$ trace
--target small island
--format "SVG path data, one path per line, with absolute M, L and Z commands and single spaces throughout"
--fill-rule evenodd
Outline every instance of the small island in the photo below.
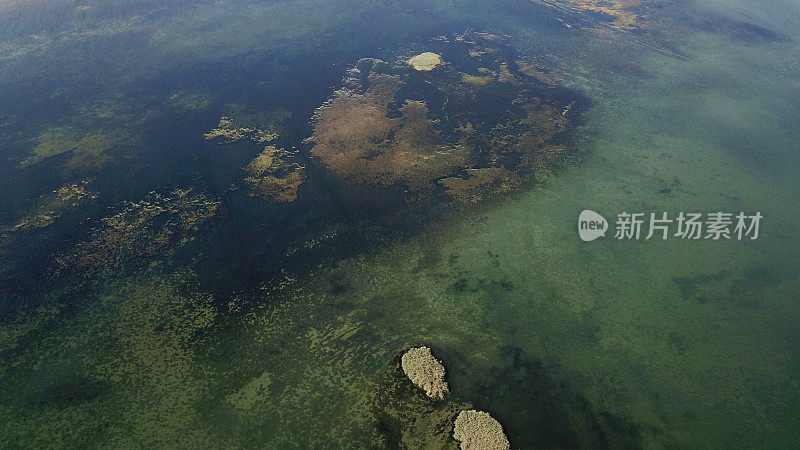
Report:
M 424 52 L 409 59 L 408 63 L 416 70 L 426 72 L 431 71 L 444 63 L 440 55 L 430 52 Z

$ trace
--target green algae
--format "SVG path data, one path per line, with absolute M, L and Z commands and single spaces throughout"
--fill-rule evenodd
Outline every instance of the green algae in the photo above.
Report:
M 22 376 L 38 380 L 27 395 L 9 397 L 4 392 L 2 434 L 2 445 L 49 445 L 56 442 L 71 446 L 95 445 L 128 446 L 143 442 L 159 442 L 163 445 L 207 444 L 195 406 L 204 389 L 202 379 L 207 375 L 193 361 L 198 334 L 213 324 L 215 313 L 207 297 L 179 292 L 192 277 L 183 274 L 164 278 L 153 276 L 113 283 L 113 288 L 99 294 L 94 305 L 87 304 L 73 320 L 66 323 L 57 311 L 39 311 L 23 329 L 8 323 L 3 324 L 4 342 L 19 345 L 24 336 L 35 333 L 41 337 L 14 360 L 13 371 L 7 366 L 0 375 L 8 382 L 20 383 Z M 27 408 L 26 416 L 9 414 L 14 408 Z M 60 323 L 60 327 L 52 328 L 48 323 Z
M 55 127 L 41 133 L 36 139 L 37 144 L 33 148 L 29 156 L 19 163 L 20 168 L 33 165 L 50 158 L 65 154 L 69 155 L 63 166 L 66 171 L 80 173 L 93 172 L 102 168 L 112 158 L 106 153 L 113 148 L 118 138 L 109 133 L 101 131 L 84 134 L 71 127 Z

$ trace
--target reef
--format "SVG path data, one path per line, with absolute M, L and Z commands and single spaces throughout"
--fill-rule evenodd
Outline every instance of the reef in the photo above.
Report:
M 545 69 L 528 64 L 521 67 L 517 61 L 523 61 L 500 36 L 477 33 L 464 33 L 451 40 L 444 38 L 435 43 L 452 63 L 423 76 L 403 62 L 391 64 L 379 60 L 365 59 L 349 70 L 342 87 L 315 113 L 313 134 L 305 141 L 311 144 L 311 157 L 329 171 L 350 182 L 387 190 L 400 188 L 409 202 L 429 199 L 443 187 L 450 198 L 457 203 L 473 203 L 538 182 L 570 160 L 577 150 L 568 145 L 572 121 L 584 103 L 579 94 L 556 84 Z
M 290 152 L 272 145 L 266 145 L 263 150 L 244 168 L 248 175 L 244 180 L 250 187 L 249 195 L 277 203 L 286 203 L 295 201 L 298 196 L 299 187 L 306 181 L 306 175 L 305 168 L 297 162 L 296 152 Z M 236 126 L 233 118 L 226 116 L 221 117 L 219 125 L 204 135 L 206 140 L 218 140 L 222 143 L 231 143 L 246 139 L 258 144 L 263 144 L 275 141 L 279 136 L 276 130 L 280 127 L 272 120 L 282 120 L 287 117 L 280 111 L 275 111 L 258 114 L 247 114 L 243 112 L 242 107 L 235 106 L 229 107 L 236 110 L 238 115 L 244 118 L 235 120 L 242 121 L 249 126 Z
M 70 209 L 76 207 L 86 199 L 96 199 L 98 195 L 87 190 L 91 180 L 84 180 L 79 183 L 65 185 L 49 194 L 42 197 L 32 211 L 26 215 L 15 225 L 7 230 L 12 232 L 23 231 L 35 228 L 40 228 L 45 227 L 51 224 L 65 212 Z
M 510 192 L 518 186 L 519 182 L 517 176 L 502 167 L 491 167 L 487 168 L 466 169 L 467 177 L 448 177 L 439 181 L 445 187 L 448 194 L 456 201 L 465 204 L 474 203 L 478 203 L 487 198 L 499 194 Z
M 101 225 L 93 230 L 89 239 L 77 245 L 72 252 L 58 256 L 56 260 L 56 272 L 73 269 L 78 269 L 87 276 L 102 270 L 118 268 L 131 269 L 141 268 L 183 243 L 201 226 L 213 218 L 217 213 L 221 202 L 207 198 L 204 194 L 195 194 L 188 190 L 177 189 L 165 195 L 152 192 L 145 198 L 137 202 L 130 202 L 119 205 L 117 213 L 101 219 Z
M 443 64 L 443 61 L 441 56 L 435 53 L 429 52 L 424 52 L 409 59 L 408 64 L 416 70 L 425 72 L 430 71 Z
M 547 69 L 539 67 L 523 59 L 518 59 L 516 62 L 519 72 L 529 77 L 534 78 L 543 83 L 549 87 L 556 87 L 557 83 L 551 74 L 549 73 Z
M 282 203 L 292 202 L 298 198 L 298 189 L 306 179 L 305 168 L 295 161 L 296 153 L 292 153 L 268 144 L 264 150 L 251 161 L 245 169 L 251 175 L 244 179 L 251 187 L 249 195 L 253 197 L 258 197 L 271 202 Z
M 423 346 L 409 349 L 402 355 L 401 364 L 403 371 L 413 384 L 425 392 L 426 396 L 432 400 L 441 400 L 450 391 L 445 380 L 445 369 L 441 362 L 432 355 L 430 348 Z
M 247 178 L 247 182 L 251 184 L 250 196 L 257 197 L 270 201 L 278 203 L 294 202 L 298 196 L 298 189 L 302 185 L 306 178 L 304 168 L 299 167 L 281 176 L 269 174 L 258 178 Z
M 633 11 L 640 8 L 642 4 L 641 0 L 560 0 L 560 3 L 565 3 L 578 9 L 607 15 L 614 19 L 610 25 L 612 28 L 623 31 L 629 31 L 639 28 L 641 25 L 639 15 Z
M 488 413 L 474 410 L 462 410 L 455 419 L 453 434 L 454 439 L 460 442 L 460 448 L 464 450 L 503 450 L 510 449 L 510 445 L 508 440 L 503 431 L 502 425 L 493 418 Z
M 277 134 L 256 128 L 244 127 L 239 127 L 235 125 L 234 120 L 230 117 L 222 116 L 217 127 L 204 134 L 205 140 L 212 140 L 219 139 L 224 143 L 233 143 L 245 139 L 249 139 L 257 143 L 264 143 L 269 142 L 277 138 Z
M 370 87 L 362 94 L 346 89 L 336 92 L 332 101 L 317 111 L 315 130 L 309 141 L 313 143 L 312 155 L 322 162 L 324 166 L 341 177 L 367 184 L 384 187 L 401 183 L 414 192 L 427 189 L 430 181 L 444 176 L 469 163 L 469 150 L 461 145 L 447 145 L 441 138 L 439 131 L 435 127 L 439 122 L 428 118 L 429 111 L 425 101 L 407 99 L 398 110 L 399 117 L 388 118 L 389 107 L 403 83 L 398 76 L 372 73 L 369 77 Z

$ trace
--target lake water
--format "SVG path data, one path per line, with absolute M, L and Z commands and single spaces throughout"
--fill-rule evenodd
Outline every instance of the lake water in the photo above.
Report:
M 293 1 L 283 2 L 0 2 L 0 447 L 235 447 L 310 448 L 430 446 L 439 439 L 426 426 L 449 407 L 485 409 L 502 424 L 513 448 L 795 448 L 800 427 L 800 207 L 800 127 L 800 49 L 796 40 L 800 9 L 794 2 L 609 2 L 617 16 L 590 9 L 605 3 L 580 1 L 428 2 Z M 422 193 L 394 184 L 377 188 L 342 179 L 310 153 L 320 141 L 317 108 L 332 102 L 356 66 L 367 81 L 363 57 L 381 59 L 404 84 L 399 95 L 423 99 L 443 134 L 466 116 L 477 125 L 506 112 L 470 94 L 483 88 L 458 83 L 459 70 L 476 75 L 484 57 L 465 53 L 483 46 L 523 80 L 521 60 L 540 69 L 537 96 L 560 107 L 574 101 L 569 130 L 554 139 L 571 156 L 517 186 L 465 204 L 450 201 L 437 180 Z M 578 239 L 578 214 L 589 208 L 615 223 L 618 213 L 761 213 L 758 239 L 615 239 L 612 232 L 590 243 Z M 269 144 L 286 151 L 276 176 L 303 168 L 305 178 L 292 202 L 252 196 L 246 168 L 265 147 L 257 138 L 204 140 L 226 115 L 241 127 L 277 134 Z M 397 356 L 415 345 L 428 345 L 445 366 L 451 393 L 443 404 L 430 404 L 397 379 Z M 404 59 L 424 51 L 442 52 L 447 64 L 425 76 L 405 67 Z M 398 100 L 387 105 L 389 118 L 405 115 Z M 461 92 L 479 110 L 454 105 Z M 511 82 L 517 101 L 532 91 Z

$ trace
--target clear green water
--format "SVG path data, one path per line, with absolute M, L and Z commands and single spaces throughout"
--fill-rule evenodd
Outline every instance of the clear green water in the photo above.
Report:
M 608 35 L 581 28 L 579 17 L 524 2 L 501 3 L 488 12 L 468 4 L 321 2 L 176 4 L 161 6 L 93 5 L 82 19 L 72 5 L 19 16 L 3 37 L 2 107 L 2 293 L 6 298 L 0 331 L 0 444 L 4 447 L 377 447 L 392 444 L 381 422 L 382 377 L 401 350 L 426 343 L 446 365 L 453 401 L 489 411 L 502 423 L 514 447 L 793 448 L 800 428 L 800 242 L 797 238 L 800 89 L 796 31 L 800 10 L 791 3 L 726 2 L 667 5 L 662 33 Z M 310 134 L 308 119 L 359 57 L 391 57 L 423 49 L 430 38 L 472 28 L 507 34 L 520 53 L 558 68 L 560 81 L 592 99 L 573 142 L 587 156 L 538 187 L 474 206 L 399 220 L 390 232 L 364 218 L 356 205 L 340 214 L 327 196 L 282 207 L 245 197 L 235 183 L 259 146 L 219 146 L 201 139 L 233 102 L 255 111 L 288 110 L 279 144 L 292 147 Z M 112 265 L 89 275 L 53 273 L 53 258 L 89 238 L 102 217 L 154 190 L 168 191 L 186 187 L 220 201 L 223 214 L 141 264 Z M 617 212 L 759 211 L 765 216 L 756 241 L 579 241 L 575 228 L 579 211 L 589 208 L 612 218 Z M 109 161 L 99 169 L 71 170 L 67 154 L 20 167 L 43 132 L 59 125 L 76 129 L 79 136 L 100 130 L 113 140 Z M 68 208 L 47 227 L 8 232 L 53 189 L 88 178 L 99 198 Z M 577 29 L 568 32 L 554 17 L 567 18 Z M 13 13 L 30 5 L 2 5 Z

